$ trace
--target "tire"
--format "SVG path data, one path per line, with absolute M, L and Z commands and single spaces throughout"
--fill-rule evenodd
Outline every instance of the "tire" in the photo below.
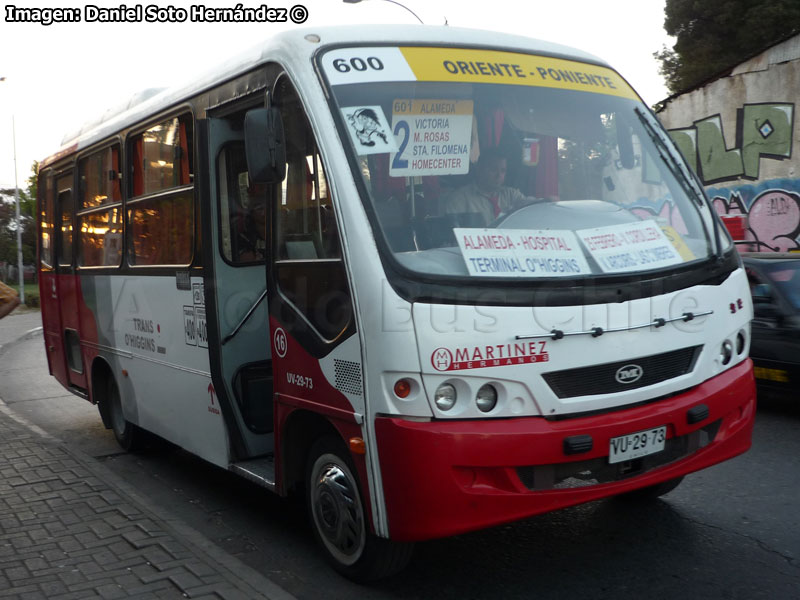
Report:
M 119 445 L 126 451 L 135 451 L 142 448 L 143 432 L 140 428 L 126 420 L 123 411 L 119 389 L 113 376 L 108 381 L 106 400 L 108 404 L 108 410 L 109 420 L 115 437 Z
M 664 482 L 622 494 L 618 497 L 627 501 L 638 502 L 645 502 L 652 501 L 672 491 L 680 485 L 685 477 L 681 476 Z
M 316 538 L 334 569 L 349 579 L 361 583 L 377 580 L 399 572 L 407 565 L 413 550 L 413 544 L 395 542 L 378 537 L 371 533 L 355 471 L 348 453 L 339 439 L 334 437 L 323 437 L 314 444 L 309 455 L 306 472 L 306 498 L 310 522 Z

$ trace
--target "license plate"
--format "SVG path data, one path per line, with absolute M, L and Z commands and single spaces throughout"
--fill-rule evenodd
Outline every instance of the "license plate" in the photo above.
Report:
M 784 370 L 778 369 L 759 367 L 754 367 L 754 376 L 758 379 L 766 380 L 784 383 L 788 383 L 789 379 L 788 372 Z
M 631 460 L 662 451 L 665 447 L 666 433 L 666 425 L 655 428 L 627 435 L 617 437 L 610 439 L 609 458 L 609 463 L 613 464 Z

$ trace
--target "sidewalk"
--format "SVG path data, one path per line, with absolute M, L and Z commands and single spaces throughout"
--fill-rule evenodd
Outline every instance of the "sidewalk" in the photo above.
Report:
M 41 313 L 37 310 L 33 310 L 19 307 L 5 318 L 0 319 L 0 356 L 2 356 L 3 350 L 3 346 L 18 340 L 27 333 L 32 332 L 41 328 Z
M 154 505 L 106 467 L 80 451 L 65 444 L 16 415 L 2 401 L 3 385 L 0 373 L 0 598 L 64 600 L 96 598 L 179 599 L 185 598 L 290 600 L 293 596 L 225 552 L 159 506 Z M 12 347 L 23 339 L 41 336 L 38 312 L 9 315 L 0 321 L 0 365 L 7 369 L 13 365 Z

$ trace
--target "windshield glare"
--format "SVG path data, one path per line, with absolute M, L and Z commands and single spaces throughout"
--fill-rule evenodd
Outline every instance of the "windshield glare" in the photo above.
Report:
M 663 148 L 634 110 L 643 106 L 631 93 L 630 97 L 560 88 L 494 83 L 419 81 L 373 81 L 331 87 L 367 194 L 365 201 L 394 259 L 412 272 L 445 276 L 526 278 L 581 277 L 667 269 L 709 257 L 708 209 L 674 167 L 662 158 Z

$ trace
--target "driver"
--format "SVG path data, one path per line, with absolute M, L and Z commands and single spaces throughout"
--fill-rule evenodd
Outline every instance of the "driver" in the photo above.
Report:
M 256 197 L 251 200 L 250 209 L 245 226 L 245 230 L 238 235 L 237 240 L 239 247 L 239 252 L 237 259 L 244 262 L 257 261 L 263 261 L 266 257 L 266 241 L 267 237 L 266 228 L 266 219 L 267 209 L 265 196 Z
M 484 224 L 488 225 L 499 217 L 522 207 L 541 200 L 533 197 L 527 197 L 517 189 L 503 185 L 507 169 L 507 159 L 495 149 L 482 152 L 476 165 L 475 176 L 473 182 L 456 190 L 443 199 L 444 209 L 444 214 L 476 213 L 482 216 Z

